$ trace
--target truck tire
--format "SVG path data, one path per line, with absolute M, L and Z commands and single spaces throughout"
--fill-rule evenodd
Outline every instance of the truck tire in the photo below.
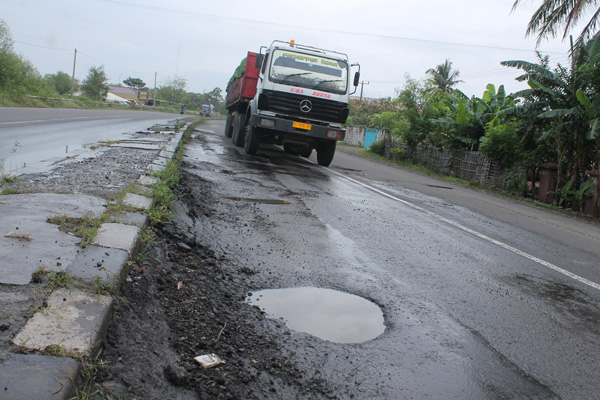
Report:
M 244 146 L 245 121 L 245 114 L 241 113 L 238 113 L 234 123 L 233 130 L 233 136 L 232 140 L 235 146 L 240 147 Z
M 225 126 L 225 136 L 229 138 L 233 137 L 232 136 L 232 122 L 233 116 L 231 112 L 228 112 L 228 113 Z
M 258 128 L 252 127 L 252 125 L 248 125 L 246 129 L 245 153 L 251 155 L 255 155 L 258 149 L 260 142 L 260 132 Z
M 317 150 L 317 160 L 318 164 L 325 167 L 329 166 L 333 159 L 335 152 L 337 142 L 333 141 L 328 141 L 320 144 Z
M 301 149 L 300 156 L 304 158 L 309 158 L 311 156 L 312 152 L 312 148 L 308 147 L 310 148 L 306 148 L 302 150 Z

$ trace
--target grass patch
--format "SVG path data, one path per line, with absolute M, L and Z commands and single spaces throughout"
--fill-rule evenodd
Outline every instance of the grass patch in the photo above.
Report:
M 2 175 L 0 179 L 0 185 L 8 184 L 12 184 L 17 183 L 19 179 L 18 176 L 12 175 Z
M 93 218 L 86 216 L 82 217 L 56 216 L 47 218 L 47 223 L 51 223 L 59 226 L 59 230 L 66 233 L 74 235 L 81 238 L 81 240 L 78 244 L 84 248 L 89 246 L 97 235 L 98 230 L 102 223 L 106 221 L 108 217 L 105 212 L 101 217 Z
M 179 198 L 177 190 L 181 177 L 181 173 L 180 168 L 185 150 L 185 146 L 189 141 L 189 139 L 195 127 L 201 121 L 197 121 L 189 126 L 183 135 L 173 159 L 168 162 L 163 170 L 152 175 L 160 180 L 151 186 L 153 198 L 153 203 L 151 208 L 148 212 L 148 216 L 152 224 L 160 224 L 169 221 L 173 215 L 173 207 Z
M 102 141 L 92 144 L 87 144 L 82 147 L 87 148 L 91 150 L 95 150 L 102 147 L 108 147 L 112 145 L 122 143 L 122 141 L 116 140 L 110 140 L 106 141 Z
M 438 179 L 444 181 L 471 188 L 479 188 L 480 186 L 479 182 L 465 180 L 458 178 L 449 176 L 431 169 L 423 165 L 415 164 L 408 160 L 391 159 L 375 153 L 368 149 L 362 149 L 357 151 L 357 154 L 391 165 L 400 167 L 408 171 Z

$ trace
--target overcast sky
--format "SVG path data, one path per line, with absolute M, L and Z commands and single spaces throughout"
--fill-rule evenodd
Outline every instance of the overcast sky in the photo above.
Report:
M 541 0 L 534 0 L 511 13 L 513 0 L 424 0 L 420 1 L 384 0 L 253 0 L 221 0 L 217 1 L 189 0 L 2 0 L 1 18 L 8 24 L 15 42 L 14 50 L 34 64 L 42 74 L 64 71 L 71 75 L 75 48 L 77 49 L 76 78 L 83 81 L 92 66 L 104 65 L 110 83 L 118 83 L 129 77 L 139 77 L 152 87 L 157 72 L 159 87 L 175 77 L 187 79 L 187 91 L 200 93 L 218 87 L 224 89 L 229 78 L 247 51 L 256 51 L 276 40 L 294 40 L 298 43 L 347 53 L 352 63 L 361 63 L 365 97 L 393 97 L 396 89 L 403 87 L 407 73 L 414 79 L 424 79 L 426 70 L 450 59 L 464 82 L 457 87 L 467 94 L 481 96 L 487 84 L 504 85 L 509 93 L 524 88 L 524 84 L 514 81 L 519 71 L 500 66 L 500 61 L 517 59 L 535 61 L 535 37 L 525 38 L 526 24 Z M 543 42 L 538 49 L 551 57 L 551 62 L 568 63 L 568 44 L 559 38 Z M 579 30 L 572 33 L 577 38 Z

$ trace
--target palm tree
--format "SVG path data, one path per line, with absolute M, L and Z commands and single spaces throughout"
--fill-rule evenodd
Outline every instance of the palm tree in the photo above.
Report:
M 533 15 L 530 20 L 527 28 L 526 35 L 530 35 L 537 32 L 537 44 L 539 45 L 543 39 L 550 37 L 555 37 L 563 25 L 564 31 L 562 36 L 563 40 L 567 37 L 568 32 L 586 15 L 591 13 L 592 15 L 588 23 L 586 24 L 577 40 L 577 48 L 594 35 L 600 22 L 600 0 L 543 0 L 540 6 Z M 524 0 L 515 0 L 513 6 L 513 10 Z
M 432 77 L 428 80 L 439 90 L 445 93 L 451 92 L 453 87 L 462 81 L 457 79 L 460 74 L 458 70 L 452 70 L 452 63 L 448 58 L 445 62 L 439 65 L 432 69 L 427 70 L 426 73 Z

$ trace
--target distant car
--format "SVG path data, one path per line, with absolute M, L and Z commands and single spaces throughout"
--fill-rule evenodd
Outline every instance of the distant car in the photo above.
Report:
M 201 116 L 212 117 L 214 114 L 214 106 L 211 104 L 202 104 L 202 105 L 199 111 L 199 115 Z

